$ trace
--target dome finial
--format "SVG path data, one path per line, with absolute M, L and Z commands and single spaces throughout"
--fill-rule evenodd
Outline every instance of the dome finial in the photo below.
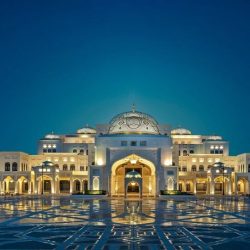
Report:
M 132 105 L 132 112 L 135 112 L 136 108 L 136 106 L 134 102 Z

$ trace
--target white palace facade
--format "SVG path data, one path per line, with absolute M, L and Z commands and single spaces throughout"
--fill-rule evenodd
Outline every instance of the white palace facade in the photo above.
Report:
M 57 135 L 53 133 L 47 135 L 38 141 L 38 151 L 36 155 L 32 155 L 22 152 L 0 152 L 0 194 L 66 194 L 92 192 L 103 190 L 112 196 L 140 195 L 145 196 L 157 196 L 163 191 L 170 192 L 178 191 L 196 194 L 219 195 L 223 194 L 228 195 L 249 194 L 250 166 L 250 154 L 245 153 L 235 156 L 229 156 L 229 143 L 220 136 L 193 135 L 190 130 L 182 128 L 172 129 L 167 125 L 160 125 L 152 116 L 134 110 L 119 114 L 112 119 L 109 124 L 98 125 L 94 128 L 87 127 L 77 130 L 76 134 Z

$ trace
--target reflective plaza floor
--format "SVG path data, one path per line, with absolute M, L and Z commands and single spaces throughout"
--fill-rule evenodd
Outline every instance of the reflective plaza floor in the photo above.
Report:
M 250 198 L 204 198 L 176 200 L 169 198 L 165 200 L 159 199 L 127 200 L 119 198 L 115 199 L 106 198 L 102 199 L 88 200 L 78 197 L 69 196 L 55 197 L 46 196 L 42 197 L 0 197 L 0 249 L 102 249 L 107 250 L 122 249 L 143 249 L 147 250 L 170 249 L 250 249 Z

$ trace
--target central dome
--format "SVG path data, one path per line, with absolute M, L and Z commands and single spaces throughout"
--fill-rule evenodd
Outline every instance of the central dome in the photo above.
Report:
M 133 110 L 132 111 L 119 114 L 116 116 L 110 121 L 109 134 L 159 134 L 158 124 L 156 120 L 151 116 L 147 114 Z

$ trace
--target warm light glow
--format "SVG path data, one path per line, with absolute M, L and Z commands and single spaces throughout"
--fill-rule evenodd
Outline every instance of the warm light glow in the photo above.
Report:
M 196 161 L 196 159 L 194 158 L 192 158 L 192 162 L 195 163 Z
M 137 184 L 135 182 L 131 182 L 131 185 L 134 186 Z
M 98 159 L 97 161 L 97 165 L 100 166 L 104 165 L 103 164 L 103 163 L 102 159 Z
M 169 160 L 165 160 L 164 165 L 166 166 L 170 166 L 171 165 L 171 161 Z
M 137 160 L 135 159 L 131 159 L 130 162 L 132 164 L 136 164 L 137 162 Z
M 216 172 L 217 173 L 221 172 L 217 169 Z
M 224 173 L 227 173 L 227 170 L 224 170 Z

